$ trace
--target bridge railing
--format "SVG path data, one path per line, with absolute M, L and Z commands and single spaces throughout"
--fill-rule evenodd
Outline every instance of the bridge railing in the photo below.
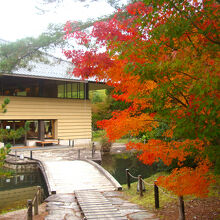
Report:
M 28 200 L 27 203 L 28 210 L 27 211 L 27 220 L 31 220 L 33 219 L 33 215 L 38 215 L 39 210 L 38 207 L 42 202 L 43 201 L 42 194 L 42 190 L 40 186 L 36 187 L 38 188 L 36 193 L 35 194 L 34 198 L 32 200 Z M 34 213 L 33 211 L 34 209 Z
M 159 188 L 157 184 L 157 181 L 154 181 L 154 184 L 147 183 L 142 177 L 143 176 L 139 175 L 137 177 L 132 175 L 129 170 L 130 169 L 126 169 L 126 177 L 128 189 L 130 189 L 131 185 L 131 178 L 138 180 L 137 191 L 139 191 L 140 197 L 143 197 L 145 189 L 145 184 L 153 188 L 154 192 L 155 208 L 158 209 L 159 207 Z M 180 196 L 178 197 L 179 203 L 179 220 L 185 220 L 184 202 L 183 197 L 184 196 Z M 177 197 L 174 197 L 165 192 L 161 187 L 160 190 L 163 193 L 168 194 L 166 195 L 170 197 L 174 199 Z

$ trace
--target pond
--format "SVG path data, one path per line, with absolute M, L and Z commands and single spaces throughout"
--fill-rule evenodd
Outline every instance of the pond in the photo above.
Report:
M 28 199 L 33 199 L 37 189 L 37 186 L 41 186 L 43 190 L 42 195 L 44 199 L 48 194 L 47 188 L 42 174 L 40 170 L 35 170 L 32 172 L 15 173 L 10 177 L 0 177 L 0 213 L 7 211 L 25 207 Z
M 42 186 L 44 193 L 44 198 L 48 197 L 48 193 L 45 181 L 42 174 L 39 169 L 32 172 L 16 173 L 11 177 L 0 177 L 0 214 L 4 211 L 8 211 L 16 209 L 25 207 L 28 199 L 33 199 L 34 195 L 36 192 L 37 186 Z M 110 154 L 102 156 L 102 166 L 121 184 L 126 184 L 126 179 L 125 170 L 129 169 L 130 173 L 134 176 L 142 175 L 143 178 L 149 177 L 159 171 L 164 170 L 164 166 L 158 163 L 151 166 L 145 165 L 138 160 L 136 154 L 132 153 L 122 153 L 120 154 Z M 131 182 L 137 181 L 135 179 L 131 179 Z
M 137 155 L 133 153 L 123 153 L 121 154 L 112 154 L 103 155 L 102 160 L 102 167 L 106 169 L 120 184 L 126 184 L 126 174 L 125 169 L 129 169 L 130 173 L 134 176 L 142 175 L 143 178 L 146 178 L 166 168 L 160 163 L 154 163 L 154 164 L 150 166 L 144 164 L 137 159 Z M 138 181 L 132 178 L 131 177 L 131 182 L 133 182 Z

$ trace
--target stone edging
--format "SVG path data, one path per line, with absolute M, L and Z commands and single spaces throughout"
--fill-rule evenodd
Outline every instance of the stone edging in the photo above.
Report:
M 41 160 L 35 159 L 28 157 L 25 156 L 24 158 L 31 160 L 27 162 L 14 162 L 6 161 L 7 163 L 15 165 L 23 165 L 36 164 L 38 166 L 42 173 L 44 177 L 47 187 L 49 194 L 51 194 L 51 190 L 47 176 L 44 166 L 43 162 L 39 161 Z M 11 154 L 9 154 L 7 155 L 15 157 L 15 155 Z
M 122 187 L 116 179 L 107 171 L 101 166 L 93 161 L 92 160 L 84 159 L 81 161 L 85 161 L 89 163 L 98 169 L 98 171 L 106 177 L 115 187 L 118 191 L 121 191 L 122 189 Z

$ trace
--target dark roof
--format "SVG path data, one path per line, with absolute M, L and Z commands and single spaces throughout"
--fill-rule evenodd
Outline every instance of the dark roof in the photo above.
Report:
M 36 62 L 30 61 L 29 66 L 30 64 L 30 68 L 19 68 L 18 70 L 14 70 L 10 73 L 8 74 L 2 73 L 3 76 L 9 76 L 18 77 L 29 78 L 42 79 L 51 80 L 68 81 L 89 82 L 90 84 L 90 88 L 95 90 L 98 89 L 105 89 L 110 87 L 103 82 L 96 83 L 95 79 L 94 78 L 90 78 L 87 80 L 82 80 L 81 78 L 73 76 L 71 73 L 72 71 L 73 65 L 71 62 L 61 59 L 49 54 L 46 54 L 46 58 L 48 59 L 49 63 L 40 62 Z M 10 42 L 0 39 L 0 44 L 5 44 Z

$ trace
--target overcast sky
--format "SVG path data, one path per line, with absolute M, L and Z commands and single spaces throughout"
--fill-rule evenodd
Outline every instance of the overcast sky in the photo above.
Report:
M 85 7 L 83 3 L 75 2 L 72 0 L 64 0 L 64 3 L 60 5 L 56 9 L 50 5 L 51 11 L 41 16 L 35 6 L 39 6 L 39 0 L 0 0 L 0 39 L 11 41 L 15 41 L 15 40 L 30 36 L 36 37 L 46 29 L 49 23 L 64 23 L 68 20 L 74 21 L 75 20 L 80 20 L 85 21 L 89 18 L 94 18 L 102 16 L 111 13 L 115 10 L 102 0 L 98 2 L 93 2 L 89 7 Z

